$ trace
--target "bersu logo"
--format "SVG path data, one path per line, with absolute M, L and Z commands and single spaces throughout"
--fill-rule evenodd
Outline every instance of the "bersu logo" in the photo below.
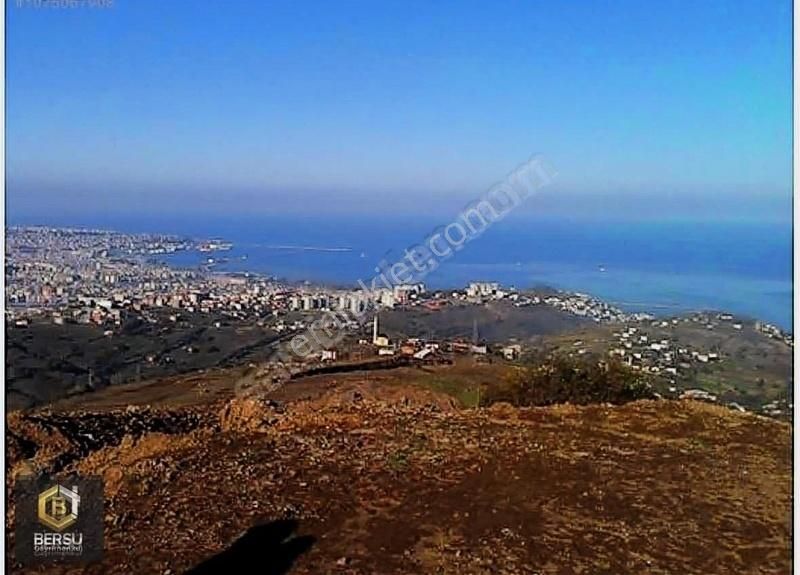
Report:
M 44 525 L 56 531 L 62 531 L 74 523 L 78 517 L 80 499 L 77 486 L 69 488 L 56 484 L 40 493 L 38 497 L 38 519 Z

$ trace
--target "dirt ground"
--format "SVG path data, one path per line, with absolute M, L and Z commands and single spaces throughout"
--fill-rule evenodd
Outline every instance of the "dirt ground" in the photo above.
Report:
M 106 482 L 106 549 L 103 561 L 84 569 L 57 565 L 26 570 L 12 564 L 13 573 L 216 573 L 221 572 L 394 574 L 409 573 L 472 574 L 651 573 L 655 574 L 789 573 L 791 525 L 791 427 L 787 424 L 696 402 L 646 401 L 620 406 L 462 409 L 450 396 L 394 382 L 349 379 L 346 384 L 316 385 L 281 404 L 218 397 L 193 405 L 179 401 L 169 407 L 121 410 L 105 404 L 95 417 L 90 410 L 39 413 L 35 422 L 26 414 L 12 414 L 7 425 L 14 434 L 8 457 L 9 478 L 36 469 L 104 475 Z M 79 444 L 85 427 L 92 425 L 93 435 L 109 439 L 92 445 Z
M 476 364 L 471 358 L 457 358 L 453 365 L 434 365 L 422 367 L 400 367 L 385 371 L 353 372 L 305 377 L 268 394 L 269 398 L 282 403 L 317 398 L 324 394 L 336 391 L 345 391 L 353 386 L 380 389 L 380 394 L 399 386 L 405 388 L 410 385 L 445 392 L 456 397 L 463 391 L 470 391 L 479 385 L 499 381 L 509 367 L 501 361 L 491 364 Z M 105 388 L 89 393 L 69 397 L 52 403 L 48 408 L 54 411 L 105 411 L 125 408 L 129 405 L 143 406 L 147 405 L 162 408 L 182 408 L 209 404 L 235 398 L 235 382 L 247 371 L 248 367 L 221 368 Z

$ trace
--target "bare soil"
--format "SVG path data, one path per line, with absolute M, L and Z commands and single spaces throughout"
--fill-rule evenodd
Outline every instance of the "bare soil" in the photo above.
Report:
M 191 385 L 178 382 L 177 401 L 146 408 L 118 409 L 112 402 L 79 409 L 74 404 L 52 412 L 18 412 L 9 416 L 8 482 L 20 474 L 62 465 L 61 471 L 103 475 L 106 480 L 106 548 L 103 562 L 83 568 L 54 565 L 26 570 L 10 562 L 13 573 L 133 573 L 158 574 L 235 572 L 294 573 L 400 574 L 579 573 L 789 573 L 791 569 L 791 429 L 788 424 L 711 405 L 676 401 L 643 401 L 620 406 L 555 407 L 519 409 L 503 404 L 483 409 L 464 409 L 450 396 L 402 383 L 414 370 L 339 379 L 321 378 L 286 391 L 282 401 L 228 399 L 220 390 L 203 393 L 204 400 L 190 403 Z M 107 439 L 87 447 L 79 442 L 86 427 Z M 13 521 L 13 503 L 6 520 Z

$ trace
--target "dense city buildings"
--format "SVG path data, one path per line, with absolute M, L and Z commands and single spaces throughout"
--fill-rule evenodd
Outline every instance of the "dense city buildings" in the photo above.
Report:
M 292 285 L 259 275 L 218 273 L 207 269 L 178 269 L 159 262 L 158 256 L 187 250 L 208 251 L 229 249 L 231 245 L 220 240 L 192 240 L 169 235 L 127 234 L 97 230 L 38 227 L 13 227 L 8 230 L 6 278 L 7 282 L 7 319 L 22 324 L 34 317 L 51 319 L 56 323 L 70 322 L 118 325 L 124 312 L 142 313 L 159 308 L 205 313 L 216 312 L 235 318 L 256 318 L 268 320 L 280 331 L 286 324 L 277 319 L 288 312 L 344 311 L 358 317 L 373 309 L 423 305 L 429 309 L 460 302 L 477 304 L 505 299 L 517 306 L 546 305 L 600 322 L 645 318 L 643 314 L 632 316 L 590 296 L 555 292 L 542 297 L 502 287 L 497 282 L 473 282 L 464 290 L 428 292 L 423 283 L 405 284 L 372 290 L 331 288 L 322 286 Z

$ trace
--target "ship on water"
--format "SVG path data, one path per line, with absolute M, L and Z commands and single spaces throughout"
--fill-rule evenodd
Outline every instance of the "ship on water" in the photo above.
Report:
M 200 243 L 197 248 L 199 252 L 227 251 L 233 248 L 233 243 L 220 240 L 213 239 L 206 241 Z

